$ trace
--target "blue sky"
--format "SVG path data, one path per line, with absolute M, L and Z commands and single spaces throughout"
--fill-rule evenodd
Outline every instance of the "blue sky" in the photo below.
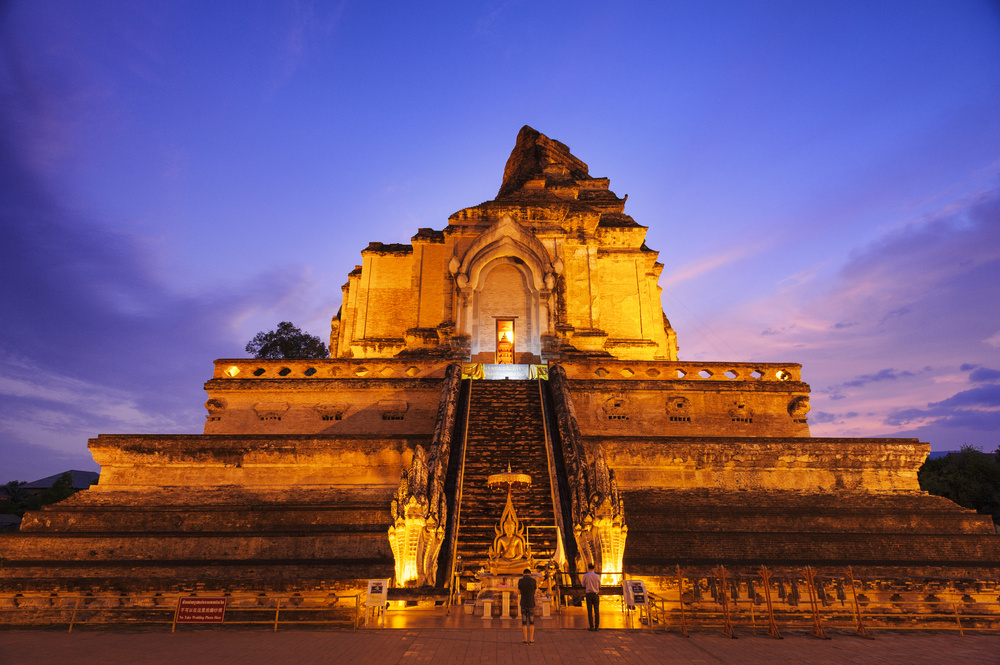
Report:
M 69 468 L 94 468 L 85 441 L 99 433 L 200 432 L 212 359 L 239 356 L 253 334 L 288 319 L 325 339 L 344 281 L 369 241 L 408 242 L 418 227 L 443 228 L 452 212 L 494 197 L 518 129 L 525 123 L 566 144 L 621 196 L 663 262 L 664 309 L 678 332 L 681 359 L 800 362 L 813 391 L 810 425 L 815 436 L 916 436 L 943 450 L 970 443 L 993 451 L 1000 442 L 1000 10 L 996 2 L 328 2 L 74 2 L 0 1 L 0 481 L 39 478 Z

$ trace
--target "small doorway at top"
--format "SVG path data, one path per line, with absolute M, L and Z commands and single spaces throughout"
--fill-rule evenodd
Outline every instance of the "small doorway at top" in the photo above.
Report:
M 514 348 L 515 340 L 514 319 L 496 319 L 496 345 L 495 364 L 513 364 L 515 356 Z

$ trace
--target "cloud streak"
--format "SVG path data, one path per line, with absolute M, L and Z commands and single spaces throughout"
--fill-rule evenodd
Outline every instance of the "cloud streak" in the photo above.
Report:
M 996 405 L 998 372 L 990 363 L 995 360 L 995 347 L 990 341 L 1000 327 L 1000 311 L 994 304 L 1000 301 L 1000 187 L 972 196 L 960 205 L 948 204 L 938 214 L 892 229 L 866 246 L 853 250 L 839 270 L 821 278 L 795 284 L 743 305 L 710 323 L 724 338 L 741 339 L 742 358 L 802 362 L 805 380 L 813 385 L 811 427 L 814 435 L 833 436 L 905 435 L 930 438 L 935 447 L 954 448 L 966 442 L 989 446 L 1000 434 L 1000 411 Z M 749 337 L 743 332 L 755 326 L 762 333 Z M 866 365 L 882 368 L 857 372 Z
M 943 400 L 927 404 L 924 408 L 901 409 L 893 411 L 886 418 L 886 424 L 894 426 L 905 426 L 915 424 L 931 424 L 947 427 L 962 427 L 990 432 L 997 432 L 997 423 L 1000 419 L 1000 371 L 978 366 L 970 372 L 969 379 L 971 383 L 988 383 L 960 391 Z
M 881 370 L 874 374 L 869 374 L 863 375 L 842 384 L 843 387 L 861 387 L 871 383 L 887 381 L 894 381 L 902 377 L 910 377 L 915 375 L 911 372 L 907 371 L 899 371 L 890 368 Z
M 661 286 L 665 289 L 672 288 L 684 282 L 713 271 L 717 270 L 722 267 L 742 260 L 753 251 L 748 247 L 737 247 L 727 251 L 706 257 L 698 261 L 683 265 L 672 271 L 661 279 Z
M 166 259 L 150 239 L 114 230 L 87 214 L 72 193 L 38 170 L 38 141 L 23 138 L 21 130 L 32 123 L 24 108 L 0 103 L 0 179 L 4 193 L 0 200 L 0 327 L 0 451 L 4 461 L 2 482 L 51 474 L 52 459 L 86 460 L 86 438 L 104 432 L 198 432 L 202 424 L 203 384 L 213 357 L 242 355 L 238 323 L 282 306 L 286 314 L 302 293 L 313 290 L 308 270 L 273 270 L 246 284 L 217 284 L 193 294 L 175 294 L 164 280 Z

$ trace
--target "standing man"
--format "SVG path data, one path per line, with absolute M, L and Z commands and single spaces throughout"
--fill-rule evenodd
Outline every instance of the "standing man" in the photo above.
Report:
M 589 630 L 596 632 L 599 628 L 600 579 L 600 574 L 595 572 L 595 565 L 590 563 L 588 572 L 583 577 L 589 625 Z
M 522 618 L 522 624 L 524 636 L 524 644 L 533 644 L 534 626 L 535 593 L 537 586 L 536 580 L 531 575 L 531 570 L 527 568 L 523 572 L 523 576 L 518 582 L 518 587 L 520 598 L 520 607 Z

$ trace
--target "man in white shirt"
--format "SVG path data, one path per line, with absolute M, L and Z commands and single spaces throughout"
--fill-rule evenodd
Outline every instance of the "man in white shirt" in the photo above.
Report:
M 588 572 L 583 577 L 589 626 L 589 630 L 596 632 L 599 628 L 600 579 L 600 574 L 595 572 L 595 565 L 590 563 Z

